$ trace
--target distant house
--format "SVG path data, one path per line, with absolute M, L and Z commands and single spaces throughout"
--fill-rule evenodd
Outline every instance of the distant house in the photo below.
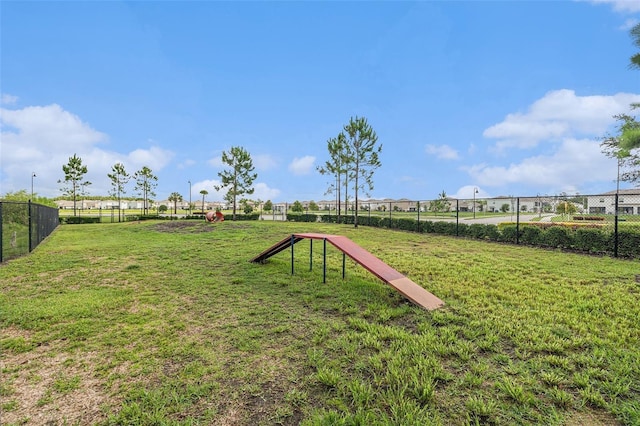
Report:
M 640 215 L 640 188 L 635 188 L 633 189 L 623 189 L 618 191 L 614 190 L 602 194 L 587 196 L 588 213 L 593 214 L 615 214 L 615 202 L 616 192 L 618 195 L 618 203 L 619 213 L 624 214 L 636 214 Z

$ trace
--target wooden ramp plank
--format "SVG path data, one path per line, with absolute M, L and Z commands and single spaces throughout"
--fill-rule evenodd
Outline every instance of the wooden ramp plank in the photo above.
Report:
M 291 246 L 292 237 L 288 237 L 270 247 L 250 260 L 250 262 L 258 262 L 262 263 L 268 258 L 283 251 Z M 303 238 L 294 236 L 293 241 L 294 244 L 301 240 Z
M 251 262 L 263 262 L 268 258 L 282 251 L 303 239 L 319 239 L 328 241 L 334 246 L 384 282 L 392 287 L 412 302 L 428 310 L 435 310 L 445 305 L 443 301 L 396 270 L 348 238 L 343 236 L 314 233 L 298 233 L 290 236 L 275 244 L 252 259 Z

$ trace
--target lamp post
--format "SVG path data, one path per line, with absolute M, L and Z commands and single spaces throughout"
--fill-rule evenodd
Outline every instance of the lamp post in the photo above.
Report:
M 34 191 L 34 178 L 37 177 L 35 172 L 32 172 L 31 181 L 31 201 L 33 201 Z
M 477 218 L 476 217 L 476 195 L 478 192 L 478 188 L 476 187 L 474 187 L 473 196 L 473 219 Z
M 190 180 L 188 181 L 189 185 L 189 215 L 191 215 L 191 204 L 192 200 L 191 191 L 191 186 L 192 184 Z

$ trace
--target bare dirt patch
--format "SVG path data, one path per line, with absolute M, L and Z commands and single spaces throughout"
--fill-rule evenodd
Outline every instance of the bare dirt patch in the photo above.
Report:
M 211 224 L 203 221 L 202 222 L 184 221 L 166 221 L 155 225 L 150 228 L 158 232 L 175 233 L 198 233 L 213 232 L 215 229 L 215 224 Z
M 4 391 L 0 397 L 0 403 L 3 408 L 0 420 L 2 424 L 54 425 L 64 424 L 93 424 L 106 418 L 101 407 L 111 406 L 114 402 L 106 393 L 101 380 L 97 379 L 94 368 L 96 358 L 91 354 L 84 354 L 82 359 L 59 351 L 50 345 L 43 345 L 27 353 L 13 354 L 5 353 L 0 363 L 0 368 L 8 373 L 3 374 L 3 385 Z

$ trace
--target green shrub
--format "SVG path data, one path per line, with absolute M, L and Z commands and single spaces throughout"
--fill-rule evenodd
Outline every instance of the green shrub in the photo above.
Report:
M 318 218 L 315 214 L 304 214 L 295 213 L 291 214 L 287 214 L 287 219 L 288 221 L 297 222 L 315 222 L 319 219 Z
M 61 224 L 79 224 L 96 223 L 100 223 L 102 218 L 98 217 L 87 217 L 75 216 L 71 216 L 69 217 L 60 217 L 59 219 Z
M 471 224 L 468 228 L 467 232 L 467 236 L 472 238 L 479 239 L 484 239 L 486 235 L 486 225 L 482 224 L 474 223 L 476 224 Z
M 575 231 L 573 242 L 576 249 L 592 253 L 604 253 L 613 249 L 609 245 L 611 241 L 608 235 L 599 229 L 582 228 Z
M 501 224 L 500 227 L 501 231 L 499 241 L 507 242 L 511 243 L 515 243 L 517 239 L 517 229 L 516 225 L 505 225 Z
M 377 216 L 369 217 L 371 216 L 359 216 L 358 219 L 358 223 L 364 226 L 380 227 L 381 218 Z
M 569 248 L 573 246 L 573 239 L 571 233 L 573 232 L 566 227 L 554 226 L 543 231 L 540 237 L 540 244 L 544 246 L 552 247 L 557 248 Z
M 455 222 L 447 222 L 441 221 L 443 222 L 433 222 L 433 232 L 436 233 L 446 235 L 450 235 L 454 236 L 457 235 L 457 226 Z
M 435 232 L 433 226 L 434 222 L 430 221 L 425 221 L 420 223 L 420 231 L 426 233 L 431 233 Z
M 417 220 L 405 218 L 399 218 L 401 219 L 397 219 L 397 225 L 398 229 L 408 231 L 414 231 L 414 232 L 418 229 L 418 225 L 416 221 Z
M 498 241 L 500 238 L 500 232 L 497 226 L 492 224 L 489 224 L 485 226 L 485 237 L 483 238 L 493 241 Z
M 235 220 L 238 221 L 242 221 L 259 220 L 261 214 L 257 213 L 252 213 L 250 214 L 236 214 Z M 233 218 L 233 216 L 232 215 L 228 215 L 225 219 L 225 220 L 229 220 Z
M 337 215 L 321 215 L 320 218 L 321 218 L 321 222 L 326 223 L 336 223 L 337 221 Z
M 397 229 L 397 220 L 392 218 L 385 217 L 380 220 L 380 227 L 392 229 Z
M 636 232 L 626 231 L 628 230 L 622 231 L 619 230 L 618 235 L 618 256 L 625 257 L 636 258 L 640 257 L 640 233 Z
M 533 226 L 524 226 L 519 240 L 520 243 L 531 245 L 537 245 L 540 243 L 541 235 L 544 232 L 540 228 Z

